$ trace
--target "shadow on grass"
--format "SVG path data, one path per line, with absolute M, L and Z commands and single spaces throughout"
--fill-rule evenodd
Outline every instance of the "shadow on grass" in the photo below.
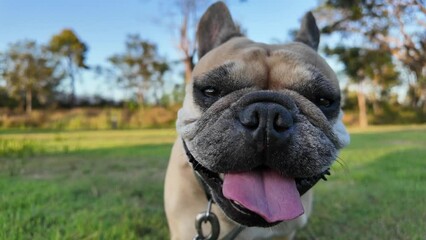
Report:
M 401 151 L 396 151 L 379 158 L 374 162 L 353 169 L 349 172 L 336 173 L 335 179 L 332 175 L 329 182 L 317 185 L 313 214 L 307 227 L 298 235 L 297 239 L 420 239 L 424 239 L 426 235 L 426 228 L 424 228 L 426 199 L 426 149 L 413 148 Z

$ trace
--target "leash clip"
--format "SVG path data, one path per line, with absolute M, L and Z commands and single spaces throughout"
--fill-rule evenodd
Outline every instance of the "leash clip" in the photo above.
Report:
M 196 234 L 193 240 L 217 240 L 219 236 L 220 232 L 220 227 L 219 222 L 217 217 L 211 210 L 212 203 L 212 199 L 211 198 L 208 202 L 206 211 L 201 213 L 197 214 L 195 221 Z M 206 236 L 203 232 L 202 225 L 204 223 L 209 223 L 211 227 L 211 232 L 210 234 Z

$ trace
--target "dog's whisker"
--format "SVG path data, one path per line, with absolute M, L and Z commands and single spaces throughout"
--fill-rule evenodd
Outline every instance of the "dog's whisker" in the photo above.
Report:
M 345 172 L 346 173 L 350 172 L 350 170 L 345 160 L 338 156 L 336 160 L 337 163 L 342 167 Z

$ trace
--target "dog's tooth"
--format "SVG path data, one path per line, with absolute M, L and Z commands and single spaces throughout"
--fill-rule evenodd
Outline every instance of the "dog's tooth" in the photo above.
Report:
M 219 173 L 219 177 L 222 181 L 224 178 L 224 173 Z
M 236 201 L 235 200 L 231 200 L 234 204 L 239 206 L 243 207 L 243 205 Z

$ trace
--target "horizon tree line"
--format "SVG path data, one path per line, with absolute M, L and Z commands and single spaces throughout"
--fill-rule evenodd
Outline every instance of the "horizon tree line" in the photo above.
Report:
M 412 109 L 424 122 L 426 114 L 426 8 L 423 0 L 358 0 L 354 1 L 328 0 L 321 3 L 314 11 L 323 35 L 338 36 L 338 40 L 324 45 L 321 51 L 327 56 L 336 58 L 345 67 L 341 73 L 349 79 L 349 84 L 344 91 L 349 93 L 344 101 L 346 110 L 358 110 L 359 126 L 368 126 L 368 113 L 378 116 L 385 114 L 390 108 L 394 108 L 394 113 L 400 109 Z M 194 62 L 193 57 L 196 50 L 192 36 L 187 32 L 193 28 L 189 21 L 196 22 L 197 13 L 208 1 L 198 4 L 191 0 L 182 0 L 177 3 L 182 24 L 176 27 L 179 33 L 178 48 L 185 58 L 178 61 L 168 61 L 159 55 L 157 44 L 142 38 L 139 34 L 128 35 L 124 44 L 125 50 L 111 55 L 106 59 L 110 66 L 89 66 L 86 61 L 89 47 L 72 29 L 65 29 L 53 36 L 48 43 L 40 45 L 30 40 L 13 42 L 5 51 L 0 51 L 0 87 L 4 86 L 0 93 L 0 101 L 11 98 L 17 104 L 17 108 L 25 108 L 27 113 L 31 112 L 34 99 L 43 104 L 54 100 L 55 94 L 65 98 L 57 90 L 59 85 L 69 82 L 68 103 L 71 107 L 75 105 L 75 81 L 81 71 L 93 71 L 122 88 L 134 93 L 136 104 L 143 107 L 149 94 L 154 100 L 154 104 L 159 105 L 164 97 L 165 74 L 176 69 L 176 62 L 183 66 L 182 86 L 189 81 Z M 392 89 L 401 86 L 406 88 L 406 92 L 398 91 L 406 96 L 403 102 L 396 101 L 397 97 Z M 355 104 L 350 103 L 355 96 Z

